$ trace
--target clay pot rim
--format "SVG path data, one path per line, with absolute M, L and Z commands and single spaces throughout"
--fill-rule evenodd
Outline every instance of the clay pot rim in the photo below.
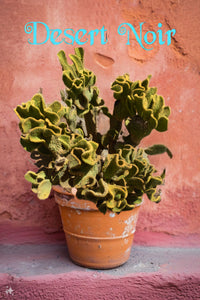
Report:
M 68 196 L 60 201 L 60 200 L 57 199 L 56 201 L 59 205 L 63 206 L 67 206 L 75 209 L 82 210 L 99 211 L 99 209 L 97 208 L 95 203 L 89 200 L 84 199 L 80 199 L 75 196 L 75 195 L 71 193 L 66 191 L 65 189 L 58 185 L 56 185 L 52 187 L 54 192 L 61 195 Z M 138 207 L 139 207 L 143 204 L 144 200 L 142 199 L 141 203 L 135 205 L 131 210 L 133 210 Z M 79 203 L 80 205 L 74 206 L 74 203 L 70 203 L 74 201 L 74 199 L 77 203 L 77 204 Z M 111 209 L 109 213 L 113 213 Z M 83 204 L 83 200 L 85 205 L 82 205 Z M 81 203 L 82 201 L 82 204 Z
M 53 185 L 52 187 L 53 191 L 58 193 L 70 196 L 74 196 L 72 197 L 76 196 L 72 194 L 73 193 L 68 192 L 63 188 L 59 185 Z

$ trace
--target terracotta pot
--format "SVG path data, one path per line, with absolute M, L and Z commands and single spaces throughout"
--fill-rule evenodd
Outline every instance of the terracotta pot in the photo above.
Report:
M 119 266 L 126 262 L 129 258 L 139 211 L 139 204 L 135 209 L 128 211 L 124 211 L 119 214 L 108 212 L 104 215 L 98 210 L 93 202 L 85 200 L 81 200 L 66 192 L 60 187 L 56 186 L 54 189 L 55 200 L 58 204 L 62 220 L 63 227 L 65 234 L 70 258 L 74 263 L 87 267 L 97 269 L 107 269 Z

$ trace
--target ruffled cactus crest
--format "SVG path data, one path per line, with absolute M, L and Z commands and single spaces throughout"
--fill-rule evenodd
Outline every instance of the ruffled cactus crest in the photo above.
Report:
M 165 170 L 158 176 L 155 167 L 149 162 L 148 155 L 161 154 L 165 152 L 172 158 L 170 150 L 164 145 L 159 144 L 143 149 L 138 146 L 141 140 L 148 135 L 154 129 L 160 132 L 166 131 L 168 126 L 168 118 L 170 114 L 170 108 L 165 106 L 163 97 L 157 94 L 157 88 L 149 87 L 150 75 L 143 81 L 132 82 L 127 74 L 117 77 L 111 86 L 115 100 L 113 113 L 111 114 L 99 94 L 99 89 L 95 86 L 96 80 L 95 73 L 84 68 L 84 49 L 75 47 L 75 54 L 69 55 L 72 63 L 68 63 L 65 53 L 61 50 L 57 55 L 63 70 L 62 77 L 66 88 L 60 92 L 62 101 L 55 101 L 50 104 L 46 104 L 43 95 L 39 93 L 35 94 L 31 100 L 16 107 L 15 112 L 19 118 L 19 125 L 21 132 L 21 137 L 20 141 L 25 150 L 31 153 L 31 157 L 38 168 L 38 172 L 28 171 L 25 175 L 26 180 L 32 183 L 32 191 L 42 200 L 48 198 L 53 185 L 59 185 L 69 192 L 75 189 L 77 198 L 90 200 L 94 202 L 100 211 L 104 213 L 108 210 L 119 213 L 123 210 L 133 209 L 142 199 L 143 194 L 147 195 L 150 200 L 157 203 L 161 200 L 160 191 L 156 188 L 164 182 Z M 98 129 L 98 117 L 100 113 L 110 120 L 110 127 L 105 135 L 101 134 Z M 124 122 L 128 134 L 124 135 L 121 130 Z

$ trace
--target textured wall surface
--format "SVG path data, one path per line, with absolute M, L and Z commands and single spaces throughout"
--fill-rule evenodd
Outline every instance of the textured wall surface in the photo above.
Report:
M 24 32 L 24 26 L 27 22 L 34 21 L 44 22 L 52 29 L 72 28 L 76 31 L 81 28 L 88 30 L 99 29 L 104 25 L 108 34 L 108 44 L 101 45 L 98 35 L 93 46 L 85 44 L 86 67 L 96 73 L 98 86 L 107 105 L 112 109 L 113 105 L 112 93 L 109 88 L 116 76 L 129 73 L 132 80 L 143 79 L 148 75 L 152 74 L 151 86 L 158 86 L 158 93 L 164 96 L 167 104 L 172 108 L 168 132 L 163 134 L 155 132 L 149 137 L 143 140 L 143 145 L 150 145 L 154 143 L 165 143 L 175 155 L 171 161 L 166 155 L 154 157 L 152 160 L 160 170 L 165 166 L 167 170 L 166 184 L 163 188 L 162 202 L 158 205 L 146 201 L 141 210 L 138 226 L 139 231 L 166 233 L 170 235 L 184 236 L 200 234 L 200 221 L 199 217 L 200 205 L 200 166 L 199 153 L 200 145 L 199 122 L 200 67 L 199 55 L 200 51 L 199 20 L 200 10 L 199 1 L 158 0 L 154 1 L 141 0 L 125 1 L 114 0 L 108 1 L 101 0 L 53 1 L 36 0 L 26 1 L 2 0 L 0 13 L 1 23 L 1 46 L 0 65 L 1 69 L 0 130 L 0 156 L 1 162 L 0 183 L 1 187 L 0 208 L 0 223 L 4 229 L 8 225 L 34 228 L 41 227 L 46 232 L 51 233 L 60 230 L 61 226 L 58 210 L 52 198 L 40 202 L 30 190 L 30 185 L 24 179 L 25 172 L 33 167 L 28 154 L 23 149 L 19 143 L 19 136 L 18 121 L 13 111 L 16 105 L 29 100 L 42 86 L 45 99 L 50 102 L 59 98 L 59 92 L 63 85 L 61 78 L 61 71 L 56 54 L 61 48 L 68 53 L 73 53 L 73 46 L 64 44 L 53 45 L 49 42 L 42 45 L 30 45 L 27 40 L 32 37 Z M 163 32 L 173 28 L 177 31 L 169 46 L 155 42 L 153 51 L 144 51 L 130 35 L 130 45 L 126 45 L 126 36 L 118 36 L 117 29 L 122 22 L 131 23 L 139 33 L 139 23 L 144 22 L 144 30 L 157 30 L 159 21 L 163 24 L 162 28 Z M 103 119 L 101 126 L 104 130 L 105 123 Z
M 190 276 L 173 274 L 168 275 L 157 273 L 150 273 L 148 274 L 140 273 L 129 275 L 122 277 L 114 276 L 110 276 L 93 272 L 72 272 L 68 274 L 53 275 L 24 277 L 20 278 L 3 274 L 1 277 L 0 297 L 2 294 L 2 299 L 24 300 L 28 299 L 33 300 L 49 300 L 53 299 L 86 300 L 110 300 L 114 299 L 119 300 L 142 299 L 140 300 L 153 299 L 175 299 L 179 300 L 198 299 L 199 295 L 199 278 L 195 274 Z

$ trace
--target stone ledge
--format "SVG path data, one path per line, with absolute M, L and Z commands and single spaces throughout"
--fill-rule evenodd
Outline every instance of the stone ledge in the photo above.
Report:
M 66 246 L 53 244 L 29 245 L 1 245 L 0 250 L 1 280 L 0 293 L 0 299 L 14 299 L 19 300 L 28 299 L 32 300 L 49 299 L 73 299 L 85 299 L 89 300 L 112 299 L 125 299 L 129 300 L 136 299 L 198 299 L 200 292 L 200 249 L 196 248 L 171 248 L 151 247 L 133 246 L 130 258 L 128 262 L 122 266 L 115 269 L 107 270 L 92 270 L 75 265 L 69 260 Z

